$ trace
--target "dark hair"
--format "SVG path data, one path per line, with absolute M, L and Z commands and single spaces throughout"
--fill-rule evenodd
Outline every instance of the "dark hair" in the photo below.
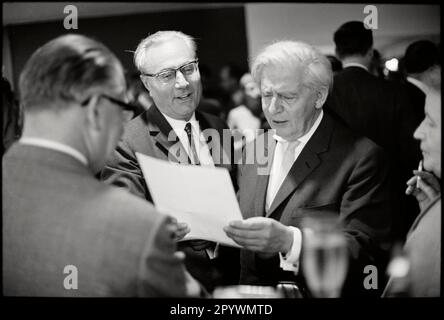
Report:
M 246 70 L 238 65 L 233 63 L 230 63 L 225 65 L 220 69 L 227 69 L 230 77 L 234 78 L 239 82 L 241 78 L 246 72 Z
M 125 83 L 122 66 L 113 53 L 101 43 L 81 35 L 68 34 L 55 38 L 36 50 L 25 65 L 19 79 L 20 101 L 25 109 L 33 109 L 49 108 L 56 101 L 68 102 L 79 101 L 88 97 L 91 93 L 99 88 L 102 89 L 107 86 L 113 88 L 125 90 Z
M 359 21 L 351 21 L 344 24 L 335 32 L 333 37 L 336 47 L 336 52 L 340 59 L 352 55 L 365 55 L 368 51 L 373 45 L 373 37 L 371 29 L 367 29 L 363 23 Z
M 333 72 L 338 72 L 342 70 L 343 69 L 342 62 L 336 57 L 332 55 L 327 55 L 326 57 L 330 62 L 332 69 Z
M 431 67 L 435 65 L 440 65 L 439 47 L 432 42 L 428 40 L 421 40 L 413 43 L 408 46 L 405 53 L 404 58 L 404 65 L 406 73 L 420 73 L 425 71 Z

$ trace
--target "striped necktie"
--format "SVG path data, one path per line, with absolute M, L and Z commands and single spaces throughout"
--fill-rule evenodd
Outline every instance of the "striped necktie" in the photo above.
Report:
M 189 143 L 189 151 L 190 149 L 189 162 L 191 164 L 200 165 L 200 163 L 199 158 L 197 154 L 196 149 L 194 142 L 193 136 L 191 123 L 187 122 L 184 129 L 187 134 L 188 139 Z

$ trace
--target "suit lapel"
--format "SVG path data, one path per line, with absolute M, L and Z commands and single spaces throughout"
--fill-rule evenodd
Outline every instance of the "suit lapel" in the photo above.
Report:
M 174 162 L 181 163 L 188 163 L 188 156 L 185 149 L 169 123 L 154 104 L 146 113 L 145 118 L 148 124 L 149 135 L 154 139 L 155 143 L 158 148 L 159 152 L 156 156 L 162 159 L 167 159 Z
M 306 151 L 307 144 L 290 170 L 283 182 L 273 201 L 269 210 L 265 216 L 270 216 L 283 201 L 288 197 L 309 174 L 320 164 L 320 160 L 316 153 Z
M 333 128 L 333 123 L 329 115 L 325 111 L 323 118 L 319 126 L 311 138 L 305 146 L 284 180 L 271 205 L 266 215 L 267 217 L 271 215 L 288 196 L 294 192 L 296 188 L 300 185 L 313 170 L 321 164 L 321 160 L 318 155 L 328 149 Z

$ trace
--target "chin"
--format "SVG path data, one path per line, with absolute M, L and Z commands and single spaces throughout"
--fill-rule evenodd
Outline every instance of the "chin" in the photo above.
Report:
M 433 168 L 434 168 L 433 163 L 431 160 L 426 157 L 424 157 L 423 162 L 423 169 L 429 172 L 433 172 L 434 171 Z
M 276 132 L 276 134 L 284 139 L 288 140 L 291 136 L 287 131 L 288 130 L 283 130 L 279 128 L 275 128 Z

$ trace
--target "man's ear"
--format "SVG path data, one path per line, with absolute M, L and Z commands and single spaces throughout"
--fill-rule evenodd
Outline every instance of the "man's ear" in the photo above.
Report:
M 86 112 L 86 119 L 88 126 L 89 127 L 95 130 L 99 131 L 102 129 L 104 116 L 103 118 L 100 113 L 104 111 L 100 108 L 99 99 L 98 95 L 93 95 L 86 106 L 84 107 Z
M 318 90 L 316 94 L 317 94 L 315 106 L 316 109 L 321 109 L 324 104 L 327 98 L 328 94 L 328 88 L 323 86 Z

